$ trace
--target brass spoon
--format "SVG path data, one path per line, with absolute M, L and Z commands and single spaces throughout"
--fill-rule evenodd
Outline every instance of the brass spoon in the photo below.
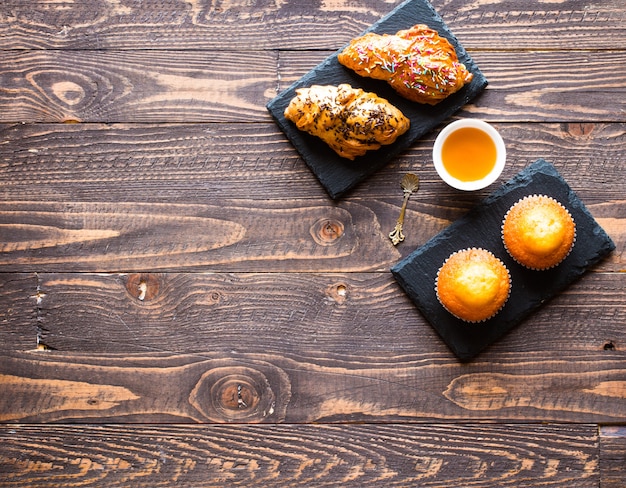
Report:
M 394 230 L 390 232 L 389 237 L 394 245 L 396 245 L 405 239 L 402 229 L 405 216 L 406 208 L 410 195 L 419 189 L 419 178 L 417 175 L 407 172 L 401 181 L 401 186 L 403 190 L 404 197 L 399 217 Z

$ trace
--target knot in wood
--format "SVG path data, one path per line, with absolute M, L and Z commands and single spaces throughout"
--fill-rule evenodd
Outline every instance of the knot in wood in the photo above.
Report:
M 274 415 L 276 411 L 277 398 L 266 376 L 261 371 L 248 367 L 236 366 L 218 367 L 206 372 L 195 387 L 190 398 L 191 403 L 210 420 L 220 422 L 261 422 L 266 421 Z
M 327 287 L 326 291 L 326 295 L 334 301 L 339 304 L 343 304 L 347 300 L 348 294 L 348 286 L 343 283 L 334 283 Z
M 127 277 L 126 284 L 127 292 L 134 298 L 143 302 L 153 300 L 158 295 L 160 286 L 158 277 L 156 275 L 148 273 L 138 273 L 136 274 L 132 274 Z
M 606 351 L 612 351 L 616 350 L 616 347 L 613 341 L 608 341 L 608 342 L 604 344 L 603 349 Z
M 335 219 L 330 219 L 320 219 L 311 227 L 310 232 L 313 238 L 317 244 L 327 246 L 335 244 L 344 234 L 344 227 L 343 223 Z
M 220 292 L 218 291 L 213 291 L 209 293 L 209 299 L 211 303 L 216 303 L 220 302 L 222 296 Z
M 219 403 L 225 409 L 233 410 L 252 409 L 259 403 L 259 393 L 247 382 L 239 381 L 235 378 L 234 378 L 227 381 L 221 388 Z
M 564 125 L 564 131 L 570 136 L 577 139 L 587 140 L 592 138 L 595 128 L 595 124 L 591 123 L 568 123 Z

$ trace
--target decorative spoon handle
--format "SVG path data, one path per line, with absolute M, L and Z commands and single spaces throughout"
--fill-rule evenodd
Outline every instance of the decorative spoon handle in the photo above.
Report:
M 405 237 L 402 231 L 408 201 L 412 193 L 416 191 L 419 187 L 419 178 L 415 174 L 407 173 L 403 178 L 401 182 L 401 186 L 403 190 L 404 196 L 399 217 L 395 226 L 394 230 L 390 232 L 389 237 L 394 245 L 396 245 L 405 240 Z

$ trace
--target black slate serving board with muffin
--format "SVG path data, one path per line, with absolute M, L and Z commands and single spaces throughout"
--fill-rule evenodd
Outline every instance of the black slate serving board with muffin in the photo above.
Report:
M 502 186 L 471 211 L 391 268 L 391 272 L 413 302 L 458 358 L 464 361 L 470 360 L 489 345 L 502 337 L 534 311 L 577 279 L 614 249 L 615 245 L 552 164 L 540 158 Z M 479 323 L 468 323 L 458 319 L 445 310 L 436 297 L 435 282 L 438 270 L 449 255 L 458 250 L 472 247 L 479 247 L 489 250 L 502 260 L 510 271 L 512 287 L 510 297 L 500 312 L 489 320 Z M 521 266 L 510 257 L 502 243 L 501 232 L 502 221 L 509 208 L 521 198 L 535 194 L 542 194 L 555 198 L 571 213 L 576 225 L 576 241 L 570 253 L 561 264 L 548 270 L 534 271 Z
M 417 24 L 426 24 L 452 43 L 460 60 L 474 76 L 473 80 L 458 91 L 434 106 L 416 103 L 401 97 L 384 81 L 362 77 L 338 63 L 337 55 L 343 48 L 325 60 L 268 103 L 267 109 L 332 199 L 337 199 L 389 162 L 393 158 L 481 93 L 487 85 L 487 80 L 472 59 L 427 0 L 408 0 L 397 7 L 389 14 L 362 33 L 371 32 L 392 34 Z M 400 109 L 411 122 L 410 129 L 392 144 L 358 157 L 353 161 L 340 157 L 320 139 L 297 129 L 296 125 L 284 118 L 284 110 L 295 95 L 297 89 L 314 85 L 337 85 L 347 83 L 353 87 L 376 93 Z

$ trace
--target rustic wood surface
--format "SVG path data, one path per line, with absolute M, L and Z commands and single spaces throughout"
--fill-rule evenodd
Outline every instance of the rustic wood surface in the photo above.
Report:
M 399 4 L 399 0 L 295 2 L 89 0 L 80 2 L 4 0 L 0 6 L 0 487 L 154 486 L 529 487 L 626 487 L 626 23 L 624 1 L 438 0 L 431 2 L 491 82 L 485 92 L 455 116 L 484 118 L 499 129 L 507 145 L 508 161 L 501 183 L 540 157 L 552 162 L 617 245 L 613 253 L 469 364 L 458 361 L 394 281 L 388 269 L 462 215 L 494 189 L 462 195 L 440 182 L 429 158 L 436 132 L 428 135 L 340 200 L 332 202 L 264 108 L 272 97 Z M 395 248 L 387 238 L 403 203 L 399 180 L 407 171 L 418 173 L 423 184 L 408 203 L 404 242 Z

